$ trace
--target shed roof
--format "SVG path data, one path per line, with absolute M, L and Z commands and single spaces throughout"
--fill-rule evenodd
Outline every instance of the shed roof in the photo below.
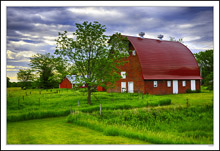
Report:
M 128 36 L 126 36 L 135 49 L 139 58 L 140 63 L 142 70 L 143 79 L 149 80 L 152 79 L 187 79 L 201 79 L 200 75 L 200 71 L 196 60 L 193 54 L 192 53 L 186 46 L 179 42 L 161 40 L 144 38 Z

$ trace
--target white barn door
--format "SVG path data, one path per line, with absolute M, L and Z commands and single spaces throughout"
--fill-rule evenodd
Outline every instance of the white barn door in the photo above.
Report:
M 121 92 L 126 92 L 126 82 L 121 82 Z
M 191 80 L 191 90 L 196 90 L 196 85 L 195 80 Z
M 128 92 L 130 93 L 134 93 L 134 86 L 133 82 L 128 82 Z
M 178 80 L 173 80 L 173 94 L 178 94 Z

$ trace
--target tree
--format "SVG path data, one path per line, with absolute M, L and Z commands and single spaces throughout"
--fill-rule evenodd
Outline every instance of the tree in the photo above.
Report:
M 213 89 L 213 50 L 207 50 L 205 51 L 200 51 L 199 53 L 195 53 L 194 55 L 197 61 L 200 68 L 201 75 L 203 79 L 202 80 L 202 84 L 208 87 L 208 89 Z
M 50 53 L 45 53 L 47 54 L 37 54 L 31 57 L 30 60 L 31 60 L 29 65 L 38 73 L 40 77 L 39 78 L 39 84 L 40 88 L 53 88 L 56 83 L 54 79 L 53 78 L 54 74 L 53 72 L 55 68 L 56 60 L 54 56 L 50 55 Z
M 33 80 L 33 76 L 32 71 L 31 69 L 27 69 L 27 70 L 20 69 L 18 73 L 17 74 L 17 78 L 20 82 L 21 81 L 22 84 L 21 87 L 23 89 L 28 87 L 28 83 L 32 81 Z
M 11 78 L 7 77 L 7 87 L 10 87 L 11 85 L 10 79 Z
M 87 85 L 88 91 L 88 104 L 91 104 L 91 96 L 92 92 L 96 89 L 97 85 L 101 85 L 107 87 L 114 85 L 115 81 L 121 77 L 119 73 L 120 69 L 118 67 L 126 62 L 122 59 L 128 56 L 128 43 L 127 39 L 121 36 L 121 34 L 117 33 L 111 36 L 103 35 L 106 30 L 105 25 L 102 25 L 97 22 L 88 22 L 86 21 L 81 24 L 76 23 L 76 30 L 73 34 L 75 38 L 68 38 L 66 30 L 63 34 L 59 33 L 59 36 L 57 40 L 57 48 L 55 53 L 65 58 L 69 61 L 75 64 L 76 70 L 80 74 L 76 76 L 76 81 L 82 84 L 84 81 Z
M 68 63 L 69 62 L 61 57 L 57 57 L 56 60 L 55 69 L 54 80 L 55 78 L 57 82 L 58 81 L 59 84 L 66 76 L 67 75 L 76 75 L 77 73 L 76 69 L 74 64 Z

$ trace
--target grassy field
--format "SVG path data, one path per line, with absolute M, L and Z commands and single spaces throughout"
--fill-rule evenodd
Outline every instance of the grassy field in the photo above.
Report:
M 91 112 L 99 110 L 100 104 L 102 104 L 103 110 L 108 109 L 120 109 L 137 108 L 144 107 L 148 105 L 151 106 L 166 105 L 171 103 L 171 100 L 165 97 L 163 98 L 155 96 L 150 96 L 144 95 L 146 96 L 131 94 L 126 94 L 114 93 L 110 94 L 105 92 L 95 92 L 92 96 L 92 105 L 87 105 L 87 98 L 86 93 L 73 90 L 63 89 L 39 90 L 35 89 L 29 90 L 22 90 L 19 88 L 7 88 L 7 121 L 18 121 L 32 119 L 36 119 L 40 118 L 62 116 L 70 114 L 71 104 L 72 106 L 72 110 L 79 110 L 85 112 Z
M 56 130 L 58 134 L 67 133 L 66 124 L 71 125 L 73 130 L 69 130 L 72 135 L 81 135 L 74 130 L 74 127 L 80 127 L 82 130 L 82 126 L 86 129 L 92 129 L 94 133 L 93 137 L 96 138 L 96 135 L 114 136 L 130 139 L 131 143 L 128 139 L 124 143 L 133 144 L 142 144 L 146 143 L 161 144 L 213 144 L 213 93 L 214 92 L 202 89 L 202 93 L 193 93 L 170 95 L 151 95 L 96 92 L 92 96 L 92 105 L 88 105 L 86 93 L 74 90 L 61 89 L 41 90 L 22 90 L 19 88 L 7 88 L 7 119 L 8 123 L 7 140 L 8 143 L 19 143 L 23 144 L 36 143 L 43 143 L 40 138 L 45 137 L 44 145 L 50 143 L 52 144 L 60 142 L 57 135 L 54 140 L 51 140 L 52 137 L 46 133 L 41 136 L 38 132 L 37 126 L 31 126 L 38 121 L 38 123 L 45 122 L 43 118 L 69 115 L 67 118 L 68 123 L 66 123 L 62 120 L 54 120 L 57 118 L 48 119 L 48 124 L 45 124 L 44 129 L 52 127 L 53 119 L 55 123 L 60 124 L 61 128 Z M 74 139 L 72 140 L 64 142 L 64 144 L 72 143 L 81 144 L 89 144 L 85 141 L 91 136 L 87 136 L 82 141 L 74 142 Z M 93 142 L 90 144 L 100 144 L 111 143 L 107 140 L 102 142 L 102 141 Z M 101 103 L 102 105 L 102 116 L 100 116 L 99 109 Z M 119 144 L 124 142 L 112 141 L 112 144 Z M 72 105 L 73 114 L 70 115 L 70 107 Z M 40 119 L 39 120 L 21 121 L 29 119 Z M 20 138 L 24 135 L 27 139 Z M 19 129 L 24 129 L 20 133 Z M 22 122 L 11 122 L 13 121 L 20 121 Z M 30 137 L 30 141 L 28 141 L 28 137 Z M 65 129 L 62 131 L 62 126 Z

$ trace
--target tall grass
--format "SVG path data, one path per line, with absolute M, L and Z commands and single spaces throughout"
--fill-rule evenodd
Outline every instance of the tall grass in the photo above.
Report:
M 213 117 L 212 106 L 205 106 L 203 107 L 177 108 L 174 110 L 171 109 L 167 110 L 151 110 L 145 113 L 145 110 L 139 109 L 135 111 L 129 110 L 122 111 L 118 110 L 112 111 L 105 111 L 102 116 L 92 116 L 88 114 L 78 113 L 80 114 L 72 114 L 67 117 L 67 121 L 79 125 L 88 127 L 95 130 L 103 132 L 105 135 L 114 136 L 123 136 L 142 140 L 157 144 L 213 144 Z

